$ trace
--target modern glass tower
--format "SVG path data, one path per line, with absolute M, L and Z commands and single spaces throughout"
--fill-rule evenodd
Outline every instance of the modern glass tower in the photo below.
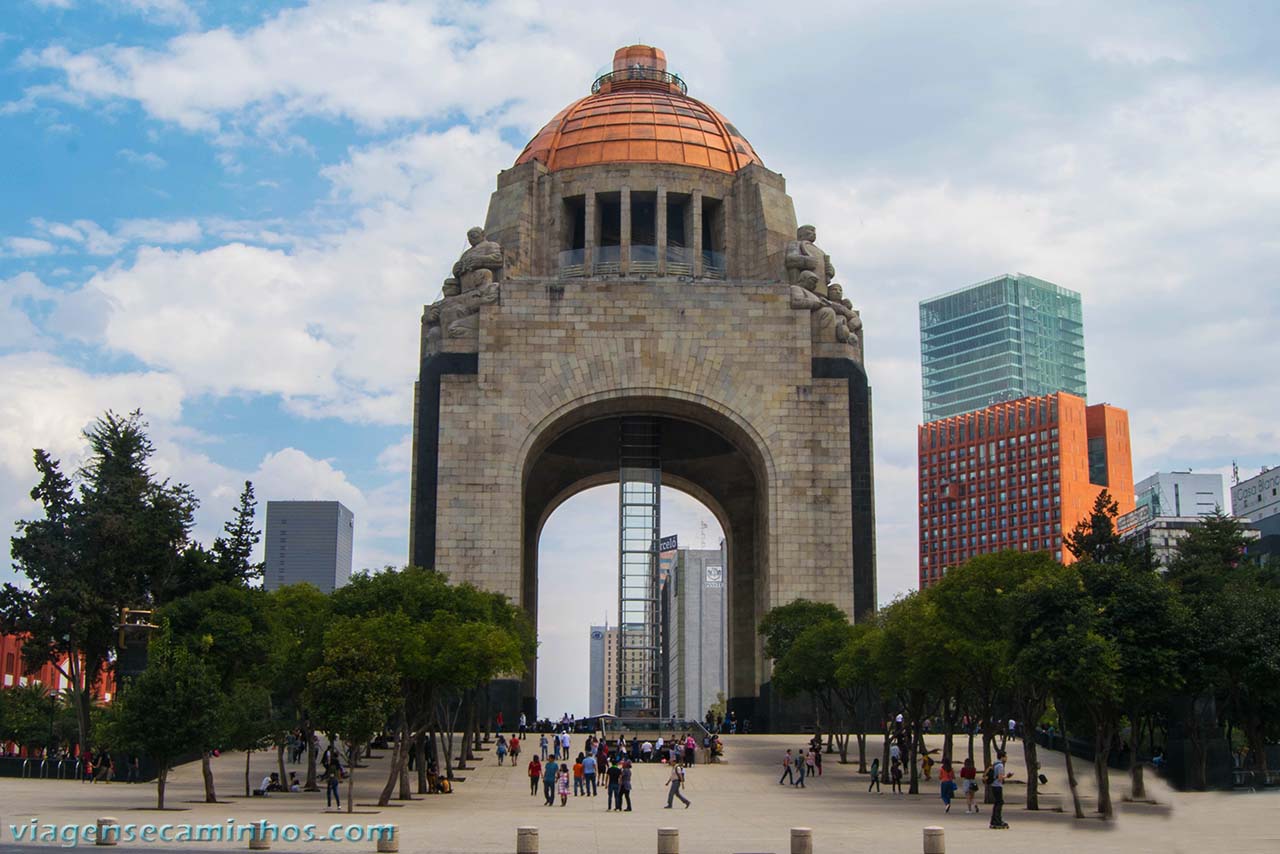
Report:
M 1086 399 L 1086 382 L 1081 299 L 1078 293 L 1021 273 L 1008 274 L 920 302 L 920 313 L 924 422 L 929 422 L 974 411 L 1000 402 L 1064 391 Z

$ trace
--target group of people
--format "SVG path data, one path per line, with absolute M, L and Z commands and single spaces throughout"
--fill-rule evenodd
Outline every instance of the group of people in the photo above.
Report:
M 605 789 L 607 801 L 606 811 L 632 811 L 633 756 L 624 739 L 618 739 L 611 748 L 608 742 L 593 735 L 588 736 L 583 750 L 570 762 L 572 739 L 567 733 L 553 733 L 550 741 L 545 733 L 540 740 L 540 751 L 532 756 L 527 765 L 531 796 L 537 796 L 540 785 L 546 806 L 553 806 L 558 798 L 561 807 L 567 806 L 571 790 L 573 797 L 597 797 L 602 784 Z M 678 799 L 688 808 L 691 803 L 682 791 L 686 781 L 686 766 L 672 760 L 667 780 L 668 792 L 666 808 L 672 808 L 674 800 Z M 519 750 L 519 736 L 513 735 L 510 739 L 500 738 L 515 765 Z M 691 766 L 697 745 L 689 735 L 683 749 Z M 644 755 L 643 745 L 635 745 L 636 755 Z M 653 757 L 653 745 L 646 742 L 650 748 L 647 755 Z M 548 744 L 554 744 L 553 752 L 548 754 Z
M 822 740 L 820 735 L 815 735 L 808 745 L 794 752 L 790 749 L 786 749 L 783 759 L 783 771 L 779 781 L 779 785 L 789 782 L 795 788 L 805 788 L 805 779 L 822 776 Z

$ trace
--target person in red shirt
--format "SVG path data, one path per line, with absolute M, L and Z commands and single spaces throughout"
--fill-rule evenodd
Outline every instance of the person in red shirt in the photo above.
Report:
M 966 813 L 977 813 L 979 810 L 975 802 L 975 796 L 977 788 L 976 777 L 976 768 L 971 757 L 965 759 L 965 762 L 960 771 L 961 784 L 966 800 Z
M 528 764 L 528 773 L 530 780 L 531 796 L 537 795 L 538 785 L 542 775 L 542 766 L 538 756 L 535 754 Z

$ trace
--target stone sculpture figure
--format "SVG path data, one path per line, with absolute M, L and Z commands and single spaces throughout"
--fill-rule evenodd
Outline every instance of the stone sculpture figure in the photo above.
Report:
M 816 245 L 816 228 L 811 225 L 803 225 L 797 229 L 796 240 L 788 242 L 785 250 L 784 261 L 788 281 L 794 285 L 799 284 L 821 296 L 827 296 L 827 288 L 835 274 L 835 269 L 829 256 Z M 806 278 L 802 283 L 801 278 L 806 271 L 814 274 L 814 280 Z
M 462 295 L 492 282 L 501 280 L 504 262 L 502 247 L 497 242 L 486 239 L 484 228 L 477 226 L 468 230 L 467 236 L 470 246 L 460 257 L 453 267 L 453 277 L 458 281 Z
M 859 313 L 852 308 L 852 304 L 843 298 L 841 285 L 833 284 L 828 287 L 828 296 L 824 297 L 814 292 L 818 277 L 813 271 L 803 271 L 791 287 L 791 308 L 801 310 L 808 310 L 811 315 L 811 331 L 814 343 L 839 343 L 851 345 L 860 351 L 860 336 L 862 325 Z
M 424 317 L 425 340 L 424 347 L 428 356 L 445 350 L 444 339 L 470 339 L 470 347 L 465 346 L 450 349 L 473 351 L 478 348 L 479 314 L 481 305 L 497 303 L 500 298 L 500 285 L 503 269 L 503 251 L 499 243 L 486 239 L 483 227 L 473 227 L 467 234 L 470 245 L 453 266 L 453 276 L 443 282 L 442 299 L 427 307 Z

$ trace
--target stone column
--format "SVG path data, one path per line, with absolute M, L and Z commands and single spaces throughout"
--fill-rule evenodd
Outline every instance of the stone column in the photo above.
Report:
M 677 828 L 658 828 L 657 833 L 657 854 L 679 854 L 679 832 Z
M 790 834 L 791 844 L 791 854 L 813 854 L 812 839 L 812 832 L 811 828 L 791 828 Z
M 584 275 L 588 277 L 593 275 L 594 256 L 598 238 L 598 226 L 596 197 L 594 191 L 588 190 L 584 196 Z
M 924 854 L 945 854 L 945 843 L 944 828 L 940 826 L 929 826 L 924 828 L 923 833 L 923 850 Z
M 539 854 L 539 831 L 537 827 L 527 826 L 522 826 L 517 828 L 516 849 L 516 854 Z
M 667 196 L 665 187 L 659 186 L 656 192 L 655 233 L 655 240 L 657 255 L 657 276 L 665 276 L 667 272 L 666 266 L 667 262 L 666 255 L 668 243 L 667 236 Z
M 627 275 L 630 270 L 631 224 L 631 193 L 629 187 L 623 187 L 620 192 L 620 270 L 622 275 Z
M 118 844 L 119 832 L 119 822 L 116 817 L 104 816 L 97 819 L 96 823 L 95 844 L 99 846 L 114 846 Z
M 692 254 L 692 267 L 693 277 L 698 278 L 703 274 L 702 251 L 702 192 L 699 188 L 692 191 L 690 206 L 692 215 L 688 218 L 692 232 L 690 243 Z

